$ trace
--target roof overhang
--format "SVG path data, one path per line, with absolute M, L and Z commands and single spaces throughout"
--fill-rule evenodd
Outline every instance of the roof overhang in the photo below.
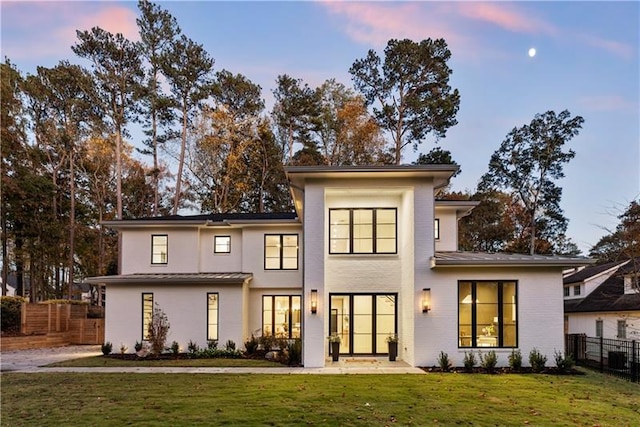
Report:
M 431 268 L 448 267 L 556 267 L 560 268 L 581 266 L 593 264 L 595 260 L 589 258 L 581 257 L 552 256 L 542 255 L 532 255 L 501 253 L 461 252 L 436 252 L 434 256 L 430 259 L 431 263 Z
M 475 207 L 479 205 L 481 201 L 459 200 L 435 200 L 435 207 L 436 211 L 441 210 L 455 210 L 458 219 L 469 215 Z
M 243 284 L 250 281 L 253 277 L 252 273 L 161 273 L 137 274 L 130 274 L 90 277 L 85 279 L 84 283 L 99 285 L 120 284 L 210 284 Z

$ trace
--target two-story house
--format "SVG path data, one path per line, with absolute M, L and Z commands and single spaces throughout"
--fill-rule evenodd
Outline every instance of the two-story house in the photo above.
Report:
M 437 200 L 438 193 L 458 169 L 451 165 L 406 166 L 335 167 L 319 166 L 285 168 L 296 212 L 280 214 L 222 214 L 159 217 L 105 222 L 122 233 L 121 275 L 96 277 L 87 281 L 106 285 L 106 340 L 131 347 L 145 337 L 146 323 L 155 302 L 164 310 L 171 324 L 169 340 L 179 342 L 184 348 L 190 340 L 204 346 L 208 340 L 243 342 L 252 335 L 271 334 L 303 340 L 303 365 L 316 368 L 330 363 L 327 336 L 337 333 L 342 339 L 340 353 L 346 356 L 373 357 L 387 354 L 386 338 L 391 334 L 399 335 L 399 358 L 413 366 L 435 366 L 440 351 L 446 352 L 460 366 L 466 350 L 496 350 L 501 365 L 506 365 L 508 354 L 517 347 L 525 356 L 533 347 L 550 356 L 563 349 L 562 269 L 590 264 L 590 260 L 579 257 L 536 256 L 458 252 L 457 244 L 457 219 L 469 214 L 478 202 Z

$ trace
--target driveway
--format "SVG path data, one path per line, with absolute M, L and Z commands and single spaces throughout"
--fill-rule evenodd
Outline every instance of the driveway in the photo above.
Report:
M 0 369 L 2 372 L 17 371 L 31 371 L 38 370 L 38 367 L 49 364 L 62 361 L 84 357 L 94 356 L 102 354 L 100 345 L 76 345 L 72 346 L 35 349 L 8 351 L 0 353 Z

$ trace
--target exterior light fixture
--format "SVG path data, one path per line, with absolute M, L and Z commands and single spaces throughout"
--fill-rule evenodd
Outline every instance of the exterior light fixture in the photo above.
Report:
M 312 314 L 316 314 L 317 312 L 317 303 L 318 293 L 317 289 L 312 289 L 311 292 L 311 312 Z
M 427 313 L 430 311 L 431 307 L 431 289 L 429 288 L 424 288 L 422 291 L 422 311 L 423 313 Z

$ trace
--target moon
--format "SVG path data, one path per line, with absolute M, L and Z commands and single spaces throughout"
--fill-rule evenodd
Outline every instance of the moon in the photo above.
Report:
M 529 49 L 528 52 L 529 57 L 533 58 L 536 54 L 536 49 L 532 47 L 532 48 Z

